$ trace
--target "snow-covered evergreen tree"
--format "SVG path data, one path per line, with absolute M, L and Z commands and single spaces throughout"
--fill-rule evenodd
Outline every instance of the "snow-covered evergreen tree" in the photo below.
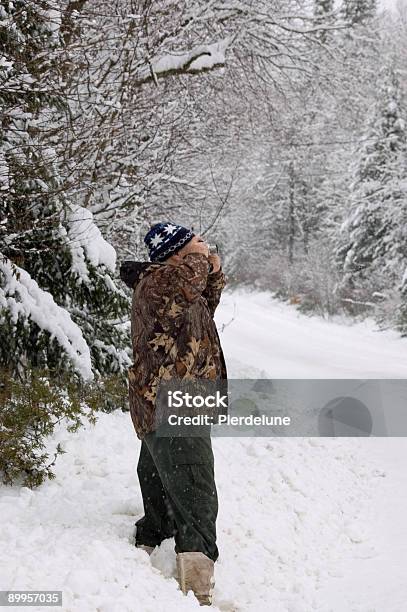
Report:
M 58 371 L 75 370 L 82 378 L 90 378 L 95 373 L 103 374 L 122 371 L 129 361 L 127 352 L 128 336 L 122 328 L 120 320 L 128 310 L 128 299 L 115 285 L 112 278 L 115 268 L 115 251 L 103 238 L 94 223 L 90 212 L 69 202 L 64 195 L 64 183 L 59 171 L 58 155 L 54 144 L 66 128 L 64 112 L 67 106 L 59 80 L 58 63 L 59 43 L 54 12 L 46 11 L 37 2 L 18 1 L 0 7 L 2 59 L 0 67 L 2 118 L 0 138 L 0 366 L 23 375 L 28 367 L 47 367 Z
M 361 24 L 373 17 L 375 15 L 377 8 L 377 4 L 376 0 L 344 0 L 342 6 L 342 10 L 345 20 L 353 25 L 357 24 Z
M 343 262 L 344 278 L 343 285 L 353 291 L 356 296 L 359 294 L 371 299 L 375 292 L 382 292 L 400 282 L 407 262 L 406 237 L 407 183 L 407 142 L 405 122 L 399 83 L 396 75 L 392 69 L 386 68 L 381 75 L 381 85 L 378 95 L 378 99 L 366 132 L 359 146 L 355 171 L 355 179 L 351 188 L 351 207 L 350 212 L 342 227 L 341 236 L 342 243 L 338 249 L 339 258 Z

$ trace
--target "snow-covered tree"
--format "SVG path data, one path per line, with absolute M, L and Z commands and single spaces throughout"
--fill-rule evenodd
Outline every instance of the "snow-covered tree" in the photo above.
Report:
M 126 349 L 127 335 L 121 327 L 121 320 L 128 307 L 128 299 L 115 285 L 112 278 L 115 270 L 115 251 L 103 238 L 94 223 L 90 212 L 70 202 L 64 192 L 56 143 L 63 140 L 67 102 L 59 81 L 60 44 L 55 31 L 55 12 L 46 10 L 37 2 L 16 1 L 2 6 L 0 16 L 2 28 L 2 61 L 0 67 L 2 114 L 0 138 L 1 181 L 0 222 L 0 365 L 23 376 L 29 367 L 48 367 L 58 371 L 75 370 L 82 378 L 90 378 L 94 373 L 105 374 L 123 371 L 129 360 Z
M 353 25 L 357 24 L 361 24 L 370 19 L 375 15 L 377 8 L 377 0 L 343 0 L 342 10 L 345 20 Z
M 356 296 L 360 294 L 371 299 L 378 292 L 382 292 L 400 282 L 407 262 L 406 237 L 407 183 L 407 141 L 405 117 L 397 76 L 391 68 L 387 68 L 381 73 L 379 96 L 367 129 L 358 149 L 354 180 L 351 189 L 351 200 L 352 204 L 348 218 L 344 222 L 341 233 L 342 243 L 338 249 L 338 255 L 343 262 L 344 278 L 343 285 L 349 287 Z

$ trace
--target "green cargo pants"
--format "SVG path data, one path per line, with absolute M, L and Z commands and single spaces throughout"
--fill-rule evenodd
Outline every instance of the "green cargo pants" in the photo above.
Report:
M 210 437 L 158 437 L 155 431 L 146 435 L 142 442 L 137 470 L 142 494 L 145 515 L 136 524 L 136 545 L 158 546 L 164 539 L 175 536 L 175 553 L 188 552 L 202 552 L 214 561 L 218 559 L 218 550 L 216 544 L 216 521 L 218 509 L 218 501 L 214 475 L 214 460 Z

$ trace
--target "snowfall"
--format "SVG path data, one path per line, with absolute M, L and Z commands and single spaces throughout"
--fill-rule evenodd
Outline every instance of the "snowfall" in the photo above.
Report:
M 329 438 L 308 437 L 218 438 L 213 439 L 219 500 L 218 539 L 220 554 L 215 571 L 214 610 L 242 612 L 401 612 L 406 610 L 407 588 L 405 565 L 407 557 L 407 483 L 406 478 L 407 440 L 401 437 Z M 95 425 L 88 424 L 74 435 L 61 426 L 49 442 L 50 449 L 59 441 L 67 452 L 56 460 L 56 478 L 35 489 L 0 486 L 0 590 L 59 590 L 63 592 L 62 608 L 50 608 L 70 612 L 166 612 L 197 610 L 199 606 L 193 595 L 183 596 L 176 583 L 174 541 L 168 539 L 151 557 L 133 546 L 134 523 L 143 513 L 136 471 L 140 443 L 134 432 L 129 415 L 118 410 L 110 414 L 100 414 Z M 267 293 L 238 291 L 224 293 L 216 318 L 231 378 L 270 378 L 407 379 L 407 340 L 390 331 L 379 331 L 372 322 L 355 323 L 304 316 L 292 307 L 273 300 Z

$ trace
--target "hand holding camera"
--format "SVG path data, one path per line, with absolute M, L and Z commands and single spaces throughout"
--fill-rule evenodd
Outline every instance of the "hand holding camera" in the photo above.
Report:
M 218 272 L 221 266 L 221 261 L 220 257 L 218 253 L 218 246 L 216 245 L 209 245 L 209 250 L 208 261 L 212 264 L 212 268 L 211 273 L 213 273 Z

